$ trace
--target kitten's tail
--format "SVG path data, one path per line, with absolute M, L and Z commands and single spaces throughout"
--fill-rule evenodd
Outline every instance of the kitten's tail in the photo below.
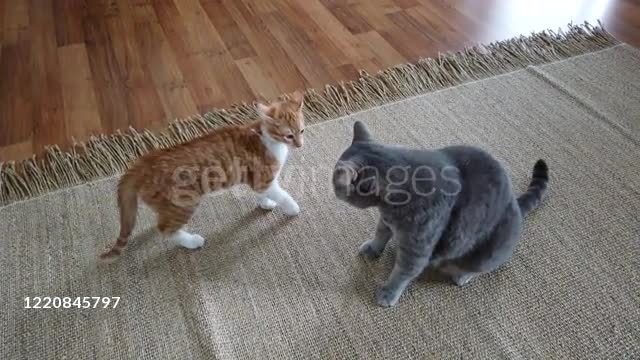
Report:
M 544 160 L 540 159 L 535 163 L 533 170 L 532 179 L 526 192 L 520 195 L 517 200 L 523 217 L 532 210 L 539 206 L 546 190 L 549 180 L 548 171 L 548 167 Z
M 138 202 L 138 177 L 132 173 L 125 173 L 120 180 L 118 187 L 118 205 L 120 213 L 120 233 L 116 243 L 110 250 L 100 255 L 100 259 L 106 260 L 110 260 L 119 256 L 126 245 L 129 237 L 135 226 L 137 216 Z

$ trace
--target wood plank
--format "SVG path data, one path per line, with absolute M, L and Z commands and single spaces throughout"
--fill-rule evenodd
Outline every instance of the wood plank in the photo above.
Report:
M 358 78 L 360 69 L 356 68 L 354 65 L 350 64 L 339 66 L 338 69 L 342 75 L 342 78 L 345 79 L 350 80 Z
M 259 15 L 268 14 L 277 11 L 277 8 L 275 4 L 274 5 L 275 1 L 269 0 L 256 1 L 254 0 L 237 0 L 241 2 L 249 13 L 254 14 L 261 14 Z
M 359 62 L 355 64 L 354 65 L 355 68 L 359 70 L 363 70 L 369 73 L 370 74 L 374 74 L 384 69 L 384 68 L 379 60 L 374 58 L 375 59 L 370 59 Z
M 392 47 L 377 31 L 371 31 L 357 35 L 360 40 L 367 45 L 374 54 L 376 58 L 384 68 L 407 62 L 406 58 Z
M 176 54 L 177 60 L 183 74 L 190 84 L 194 84 L 190 89 L 200 111 L 206 111 L 216 107 L 222 107 L 229 104 L 227 99 L 232 98 L 237 102 L 252 100 L 252 92 L 230 55 L 226 50 L 223 42 L 213 27 L 197 0 L 186 0 L 174 3 L 179 7 L 172 7 L 165 1 L 154 1 L 154 8 L 163 27 L 167 26 L 170 31 L 165 30 L 169 41 Z M 169 24 L 180 24 L 175 26 Z
M 60 72 L 64 107 L 65 123 L 69 137 L 77 137 L 80 139 L 87 139 L 90 135 L 101 134 L 103 129 L 92 77 L 87 50 L 84 44 L 74 44 L 58 48 L 58 58 L 60 62 Z
M 110 35 L 110 45 L 113 50 L 115 75 L 124 86 L 124 98 L 126 103 L 120 105 L 126 107 L 128 116 L 128 125 L 138 129 L 148 128 L 156 124 L 161 124 L 165 122 L 165 116 L 159 96 L 148 69 L 148 64 L 141 58 L 138 45 L 135 36 L 135 26 L 133 18 L 134 12 L 129 0 L 117 0 L 118 16 L 109 17 L 105 19 L 107 30 Z
M 151 3 L 154 10 L 167 39 L 171 44 L 171 46 L 177 57 L 186 57 L 190 53 L 193 46 L 189 45 L 183 37 L 188 32 L 178 10 L 172 0 L 152 0 Z
M 428 34 L 431 39 L 433 39 L 442 46 L 442 49 L 451 49 L 457 46 L 461 48 L 470 44 L 469 39 L 462 33 L 457 30 L 452 28 L 445 22 L 440 19 L 434 12 L 426 11 L 423 8 L 415 7 L 404 10 L 405 12 L 419 24 L 421 31 Z
M 33 104 L 33 128 L 32 141 L 34 150 L 39 153 L 43 151 L 45 146 L 54 144 L 63 147 L 70 145 L 64 118 L 64 108 L 58 58 L 54 14 L 54 0 L 31 0 L 30 14 L 31 22 L 31 60 L 30 64 L 31 78 L 31 96 Z
M 55 33 L 58 46 L 62 46 L 84 42 L 84 31 L 82 23 L 83 18 L 88 15 L 88 9 L 85 0 L 58 0 L 53 1 L 55 24 Z
M 332 6 L 328 6 L 328 8 L 335 17 L 353 34 L 357 34 L 373 30 L 369 24 L 359 13 L 355 11 L 349 6 Z M 322 0 L 323 4 L 328 4 L 327 0 Z
M 96 91 L 95 93 L 99 109 L 100 117 L 103 122 L 102 127 L 105 132 L 113 132 L 118 129 L 128 128 L 130 124 L 126 96 L 127 92 L 126 86 L 120 77 L 115 53 L 112 45 L 107 22 L 108 17 L 87 16 L 83 21 L 86 50 L 89 58 L 90 72 Z
M 422 30 L 418 22 L 403 11 L 392 13 L 386 16 L 393 22 L 394 26 L 379 32 L 388 41 L 395 44 L 396 49 L 402 54 L 410 60 L 413 61 L 426 56 L 436 56 L 438 52 L 444 50 L 442 46 L 426 34 Z
M 308 13 L 313 22 L 315 22 L 320 31 L 324 32 L 329 39 L 354 63 L 371 59 L 375 57 L 374 53 L 366 46 L 354 35 L 323 5 L 317 0 L 293 0 L 298 7 Z
M 243 58 L 253 57 L 257 55 L 251 44 L 244 35 L 237 24 L 222 3 L 218 0 L 201 0 L 201 4 L 208 16 L 212 24 L 221 37 L 227 49 L 230 53 L 234 60 L 245 59 Z
M 470 42 L 474 44 L 491 42 L 492 38 L 486 31 L 486 26 L 474 19 L 463 14 L 454 6 L 452 2 L 444 1 L 419 0 L 423 6 L 419 7 L 420 12 L 428 9 L 428 12 L 434 16 L 436 16 L 449 25 L 449 28 L 458 33 Z
M 29 26 L 30 22 L 29 15 L 29 2 L 22 0 L 4 0 L 0 5 L 4 4 L 5 7 L 3 19 L 3 41 L 4 45 L 14 45 L 20 42 L 29 40 Z
M 200 69 L 197 65 L 206 63 L 206 60 L 202 59 L 197 63 L 194 59 L 197 55 L 195 53 L 196 45 L 192 44 L 186 27 L 180 13 L 172 0 L 153 0 L 152 3 L 160 24 L 164 32 L 170 47 L 175 54 L 177 63 L 188 85 L 189 90 L 198 109 L 205 109 L 213 107 L 217 104 L 224 100 L 223 92 L 215 83 L 206 65 L 204 69 Z M 202 58 L 202 54 L 198 55 Z
M 5 2 L 1 2 L 0 5 L 0 58 L 1 60 L 2 49 L 4 41 L 4 29 L 5 15 L 5 11 L 7 7 Z
M 175 56 L 165 37 L 152 6 L 148 5 L 137 7 L 134 15 L 135 21 L 135 34 L 140 55 L 143 62 L 147 64 L 153 84 L 157 90 L 165 115 L 165 120 L 181 119 L 195 114 L 198 110 L 184 78 L 176 61 Z M 153 128 L 157 125 L 153 124 L 149 127 Z
M 346 56 L 343 50 L 333 43 L 330 37 L 326 35 L 322 28 L 316 24 L 311 16 L 304 10 L 304 6 L 300 6 L 295 0 L 290 1 L 282 1 L 279 6 L 280 12 L 292 25 L 291 31 L 306 34 L 309 38 L 312 45 L 328 67 L 335 67 L 351 63 L 354 60 Z
M 327 68 L 323 65 L 323 61 L 310 44 L 310 40 L 306 34 L 302 33 L 289 31 L 292 27 L 288 19 L 278 12 L 273 13 L 265 16 L 265 21 L 270 31 L 285 50 L 291 60 L 300 70 L 303 75 L 313 87 L 319 87 L 334 82 L 334 78 Z
M 390 0 L 379 0 L 377 1 L 363 1 L 357 4 L 351 6 L 354 12 L 363 18 L 370 26 L 374 30 L 379 31 L 395 27 L 392 21 L 386 15 L 403 10 Z
M 185 33 L 181 34 L 183 39 L 189 45 L 189 54 L 204 53 L 224 53 L 226 50 L 224 43 L 213 26 L 206 13 L 200 4 L 198 0 L 175 0 L 173 1 L 178 12 L 177 14 L 184 25 Z
M 264 18 L 263 14 L 257 13 L 256 10 L 245 6 L 244 2 L 232 0 L 223 0 L 223 3 L 240 28 L 254 48 L 260 60 L 265 74 L 271 78 L 275 85 L 283 93 L 289 93 L 301 88 L 305 88 L 310 86 L 309 82 L 305 79 L 276 38 L 271 33 L 263 20 Z
M 33 125 L 33 107 L 31 99 L 31 87 L 24 84 L 31 84 L 31 78 L 29 62 L 31 58 L 29 42 L 25 40 L 17 41 L 15 39 L 3 45 L 2 56 L 0 60 L 0 103 L 0 146 L 5 146 L 17 142 L 22 142 L 31 138 Z M 8 35 L 12 37 L 18 33 Z
M 247 81 L 253 92 L 255 98 L 260 100 L 269 101 L 278 97 L 282 92 L 273 80 L 273 74 L 266 72 L 264 67 L 260 63 L 260 59 L 254 57 L 252 58 L 246 58 L 236 61 L 237 64 L 244 77 Z
M 406 10 L 407 9 L 411 8 L 418 7 L 420 4 L 418 0 L 393 0 L 396 5 L 401 8 Z
M 10 161 L 15 160 L 22 160 L 27 158 L 34 152 L 34 148 L 31 140 L 20 142 L 16 142 L 9 145 L 0 146 L 0 162 Z
M 117 2 L 113 0 L 85 0 L 87 12 L 87 16 L 99 18 L 103 19 L 119 15 L 119 8 Z
M 0 46 L 0 95 L 0 146 L 6 146 L 18 142 L 29 141 L 32 133 L 32 116 L 33 106 L 31 102 L 31 88 L 24 84 L 30 84 L 29 64 L 31 57 L 29 38 L 29 4 L 23 1 L 15 0 L 8 0 L 0 3 L 0 10 L 2 29 L 2 36 Z
M 235 63 L 230 53 L 227 49 L 224 42 L 215 28 L 198 0 L 179 0 L 176 4 L 187 25 L 191 37 L 203 39 L 211 47 L 211 51 L 206 52 L 204 60 L 208 65 L 208 70 L 213 81 L 222 91 L 223 98 L 213 105 L 217 107 L 223 107 L 229 105 L 227 98 L 234 99 L 234 102 L 248 101 L 253 100 L 253 95 L 251 90 Z M 197 56 L 192 60 L 197 63 L 200 63 L 201 57 Z M 207 66 L 203 66 L 198 69 L 205 69 Z M 194 33 L 199 34 L 194 37 Z

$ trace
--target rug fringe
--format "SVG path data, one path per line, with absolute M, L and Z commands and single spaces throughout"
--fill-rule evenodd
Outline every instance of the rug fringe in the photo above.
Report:
M 325 87 L 323 91 L 308 90 L 305 95 L 305 113 L 308 124 L 317 123 L 403 99 L 471 81 L 506 73 L 533 65 L 551 62 L 613 46 L 619 43 L 599 22 L 595 27 L 586 22 L 582 25 L 569 25 L 566 31 L 546 31 L 499 42 L 471 47 L 459 52 L 443 54 L 436 58 L 424 58 L 416 62 L 394 66 L 374 75 L 361 71 L 359 79 Z M 124 170 L 131 161 L 153 149 L 163 148 L 190 140 L 220 126 L 243 123 L 255 117 L 254 105 L 243 103 L 227 109 L 218 109 L 186 119 L 172 122 L 165 131 L 155 133 L 145 130 L 141 132 L 131 128 L 125 132 L 91 137 L 88 141 L 75 144 L 71 150 L 65 151 L 56 146 L 47 147 L 44 156 L 17 162 L 0 162 L 0 206 L 37 196 L 55 190 L 115 175 Z

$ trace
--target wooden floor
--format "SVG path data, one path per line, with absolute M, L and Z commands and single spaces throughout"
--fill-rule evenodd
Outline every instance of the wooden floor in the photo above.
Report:
M 640 0 L 259 0 L 0 0 L 0 161 L 26 158 L 52 143 L 67 147 L 74 139 L 82 140 L 93 134 L 107 133 L 130 127 L 158 129 L 169 120 L 242 101 L 273 97 L 300 88 L 317 87 L 356 77 L 358 68 L 373 72 L 391 65 L 462 48 L 475 43 L 484 43 L 550 28 L 557 29 L 568 24 L 601 19 L 609 30 L 621 40 L 640 46 Z

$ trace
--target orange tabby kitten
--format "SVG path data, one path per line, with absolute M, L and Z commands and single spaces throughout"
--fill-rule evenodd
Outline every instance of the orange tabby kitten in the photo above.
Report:
M 135 225 L 139 197 L 158 214 L 158 228 L 160 232 L 186 248 L 193 249 L 201 247 L 205 240 L 199 235 L 191 234 L 181 229 L 190 219 L 203 195 L 208 192 L 228 188 L 240 184 L 246 184 L 259 194 L 259 207 L 269 210 L 279 205 L 288 216 L 296 216 L 300 210 L 298 204 L 278 185 L 278 176 L 287 158 L 290 147 L 301 147 L 303 143 L 304 121 L 303 108 L 303 95 L 296 91 L 289 100 L 273 102 L 269 105 L 257 104 L 259 119 L 250 124 L 225 127 L 183 144 L 166 149 L 151 152 L 138 159 L 122 177 L 118 187 L 118 200 L 121 228 L 119 237 L 112 249 L 99 257 L 104 259 L 117 257 L 125 246 Z

